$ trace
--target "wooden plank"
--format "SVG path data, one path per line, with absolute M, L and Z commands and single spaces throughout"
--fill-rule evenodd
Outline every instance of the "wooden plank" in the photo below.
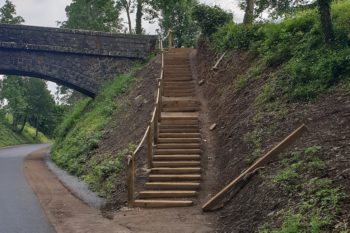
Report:
M 252 172 L 259 167 L 263 166 L 276 156 L 297 139 L 307 130 L 306 126 L 304 124 L 301 126 L 293 132 L 276 146 L 260 158 L 251 166 L 230 183 L 206 203 L 202 206 L 202 210 L 204 211 L 208 211 L 212 208 L 238 183 L 247 175 Z

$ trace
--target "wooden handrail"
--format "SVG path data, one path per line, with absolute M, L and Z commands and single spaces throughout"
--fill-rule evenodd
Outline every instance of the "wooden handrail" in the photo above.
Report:
M 156 101 L 151 120 L 140 142 L 136 148 L 132 153 L 132 154 L 127 157 L 127 174 L 128 206 L 132 209 L 135 199 L 134 194 L 135 172 L 135 158 L 137 154 L 141 149 L 147 140 L 147 168 L 150 169 L 152 168 L 153 152 L 153 147 L 157 144 L 158 136 L 158 125 L 161 118 L 162 99 L 163 93 L 163 88 L 164 66 L 164 55 L 163 40 L 169 37 L 169 45 L 172 45 L 172 32 L 170 29 L 167 35 L 164 39 L 160 34 L 159 41 L 159 47 L 161 54 L 161 72 L 158 84 L 157 94 Z

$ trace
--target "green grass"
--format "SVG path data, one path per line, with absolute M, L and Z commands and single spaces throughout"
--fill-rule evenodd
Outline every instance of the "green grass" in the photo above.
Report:
M 11 130 L 7 125 L 5 122 L 0 121 L 0 148 L 10 146 L 27 143 L 26 142 L 25 139 L 19 135 L 18 135 Z
M 320 146 L 315 145 L 304 149 L 303 151 L 297 151 L 290 154 L 285 154 L 284 158 L 281 163 L 284 168 L 277 172 L 271 180 L 292 196 L 295 203 L 287 206 L 278 213 L 279 218 L 281 221 L 280 227 L 275 228 L 264 226 L 258 231 L 261 233 L 289 233 L 308 232 L 312 233 L 329 232 L 334 223 L 335 218 L 339 211 L 341 206 L 341 202 L 345 196 L 343 191 L 333 185 L 333 182 L 329 178 L 319 177 L 318 173 L 324 169 L 325 165 L 318 155 L 323 152 Z M 347 232 L 346 226 L 340 226 L 343 232 Z
M 319 15 L 316 9 L 303 11 L 278 23 L 269 22 L 248 26 L 230 23 L 221 27 L 216 33 L 209 38 L 211 45 L 214 49 L 222 52 L 226 50 L 249 50 L 258 55 L 256 64 L 264 64 L 265 68 L 272 71 L 271 77 L 267 81 L 260 96 L 257 97 L 257 102 L 264 104 L 278 99 L 285 102 L 304 101 L 312 100 L 320 94 L 326 92 L 329 88 L 343 82 L 349 91 L 350 74 L 350 1 L 342 0 L 344 1 L 334 2 L 332 8 L 332 15 L 336 40 L 334 45 L 328 45 L 324 43 L 319 20 Z M 237 82 L 237 89 L 244 87 L 249 76 Z
M 133 81 L 133 71 L 130 74 L 120 75 L 115 79 L 104 87 L 94 99 L 85 99 L 74 106 L 57 129 L 55 142 L 52 148 L 52 158 L 55 163 L 72 174 L 77 176 L 89 184 L 92 190 L 98 192 L 100 196 L 107 197 L 111 194 L 113 186 L 121 168 L 121 162 L 125 157 L 135 147 L 131 145 L 123 150 L 114 155 L 110 154 L 96 156 L 92 156 L 93 151 L 97 146 L 101 139 L 106 126 L 112 119 L 111 117 L 114 112 L 118 111 L 119 105 L 117 100 L 118 96 L 127 91 Z
M 9 123 L 10 122 L 12 121 L 11 116 L 7 114 L 7 116 L 1 116 L 5 119 L 0 120 L 0 148 L 4 147 L 17 145 L 22 144 L 46 143 L 47 143 L 51 142 L 50 141 L 46 136 L 41 133 L 38 134 L 38 137 L 35 136 L 36 130 L 28 124 L 27 123 L 22 133 L 13 132 Z

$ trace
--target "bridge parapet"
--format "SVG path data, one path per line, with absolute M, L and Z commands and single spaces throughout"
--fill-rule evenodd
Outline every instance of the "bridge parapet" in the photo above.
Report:
M 0 24 L 0 48 L 32 50 L 66 53 L 70 53 L 91 55 L 128 58 L 133 59 L 146 59 L 155 48 L 157 37 L 149 35 L 132 35 L 78 30 L 65 29 L 42 27 L 18 25 L 14 25 Z

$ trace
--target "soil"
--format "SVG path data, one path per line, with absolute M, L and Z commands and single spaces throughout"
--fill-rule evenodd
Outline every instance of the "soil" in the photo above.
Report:
M 238 91 L 232 88 L 234 81 L 241 75 L 246 75 L 249 70 L 256 60 L 255 55 L 247 52 L 232 51 L 226 55 L 215 72 L 211 69 L 217 61 L 216 54 L 211 51 L 204 42 L 200 42 L 198 46 L 197 63 L 198 61 L 197 71 L 200 79 L 205 80 L 200 90 L 207 102 L 209 115 L 206 127 L 217 124 L 214 130 L 210 131 L 215 155 L 213 155 L 211 163 L 215 179 L 212 194 L 220 190 L 237 176 L 256 159 L 252 155 L 254 149 L 245 142 L 244 137 L 255 128 L 257 109 L 255 101 L 270 74 L 270 70 L 266 69 L 260 78 L 249 81 L 243 88 Z M 307 125 L 309 131 L 286 151 L 290 151 L 316 145 L 322 146 L 320 157 L 328 167 L 322 171 L 321 177 L 328 177 L 334 181 L 334 185 L 341 188 L 349 195 L 350 187 L 350 91 L 339 88 L 334 88 L 311 102 L 295 103 L 287 103 L 284 109 L 288 112 L 282 117 L 265 114 L 260 121 L 260 126 L 264 129 L 273 126 L 271 131 L 263 132 L 262 145 L 262 153 L 266 152 L 303 123 Z M 286 192 L 264 178 L 266 176 L 272 176 L 278 168 L 279 163 L 275 161 L 264 167 L 264 176 L 255 176 L 235 195 L 229 195 L 216 212 L 217 232 L 257 232 L 259 227 L 269 222 L 276 212 L 286 206 L 294 203 Z M 337 221 L 349 224 L 350 214 L 350 199 L 343 200 L 341 212 L 337 217 Z
M 177 232 L 190 233 L 214 233 L 213 214 L 203 214 L 200 203 L 192 207 L 161 209 L 126 209 L 126 174 L 122 171 L 110 202 L 102 211 L 89 207 L 81 201 L 64 186 L 47 168 L 44 159 L 44 154 L 48 151 L 44 150 L 31 154 L 24 162 L 25 174 L 51 223 L 59 233 L 78 232 L 117 232 L 122 233 L 126 232 L 145 233 L 173 233 Z M 116 120 L 110 123 L 98 148 L 93 152 L 91 156 L 109 156 L 127 147 L 130 142 L 138 143 L 145 131 L 147 123 L 150 119 L 154 104 L 156 85 L 156 80 L 159 76 L 160 65 L 158 57 L 137 74 L 137 78 L 130 91 L 121 96 L 118 100 L 120 110 L 112 117 Z M 138 153 L 137 162 L 136 191 L 143 186 L 146 179 L 146 160 L 145 151 Z M 211 187 L 215 186 L 210 180 L 204 177 L 203 185 L 199 202 L 205 201 Z M 205 140 L 211 141 L 209 133 L 204 121 L 201 131 L 206 132 Z M 206 153 L 202 157 L 209 158 L 210 148 L 205 146 Z M 193 68 L 195 65 L 195 54 L 192 54 Z M 205 167 L 208 167 L 208 159 L 204 159 Z M 208 172 L 205 177 L 210 177 L 212 173 Z M 206 119 L 206 111 L 201 116 Z
M 118 97 L 118 111 L 115 112 L 109 124 L 105 127 L 105 131 L 103 133 L 103 137 L 96 150 L 92 151 L 90 156 L 100 157 L 105 156 L 114 156 L 119 152 L 128 148 L 130 144 L 137 145 L 143 136 L 148 123 L 151 119 L 151 115 L 154 108 L 155 100 L 156 96 L 157 80 L 160 76 L 161 65 L 160 57 L 158 56 L 153 59 L 139 71 L 135 74 L 135 79 L 128 91 Z M 124 168 L 120 173 L 117 182 L 113 188 L 112 196 L 108 198 L 108 202 L 104 209 L 106 212 L 116 210 L 127 205 L 126 174 Z M 137 161 L 137 166 L 140 171 L 146 164 L 146 159 L 145 151 L 143 150 L 138 154 Z M 140 177 L 136 180 L 140 183 L 143 179 Z M 126 161 L 124 161 L 124 167 L 126 167 Z

